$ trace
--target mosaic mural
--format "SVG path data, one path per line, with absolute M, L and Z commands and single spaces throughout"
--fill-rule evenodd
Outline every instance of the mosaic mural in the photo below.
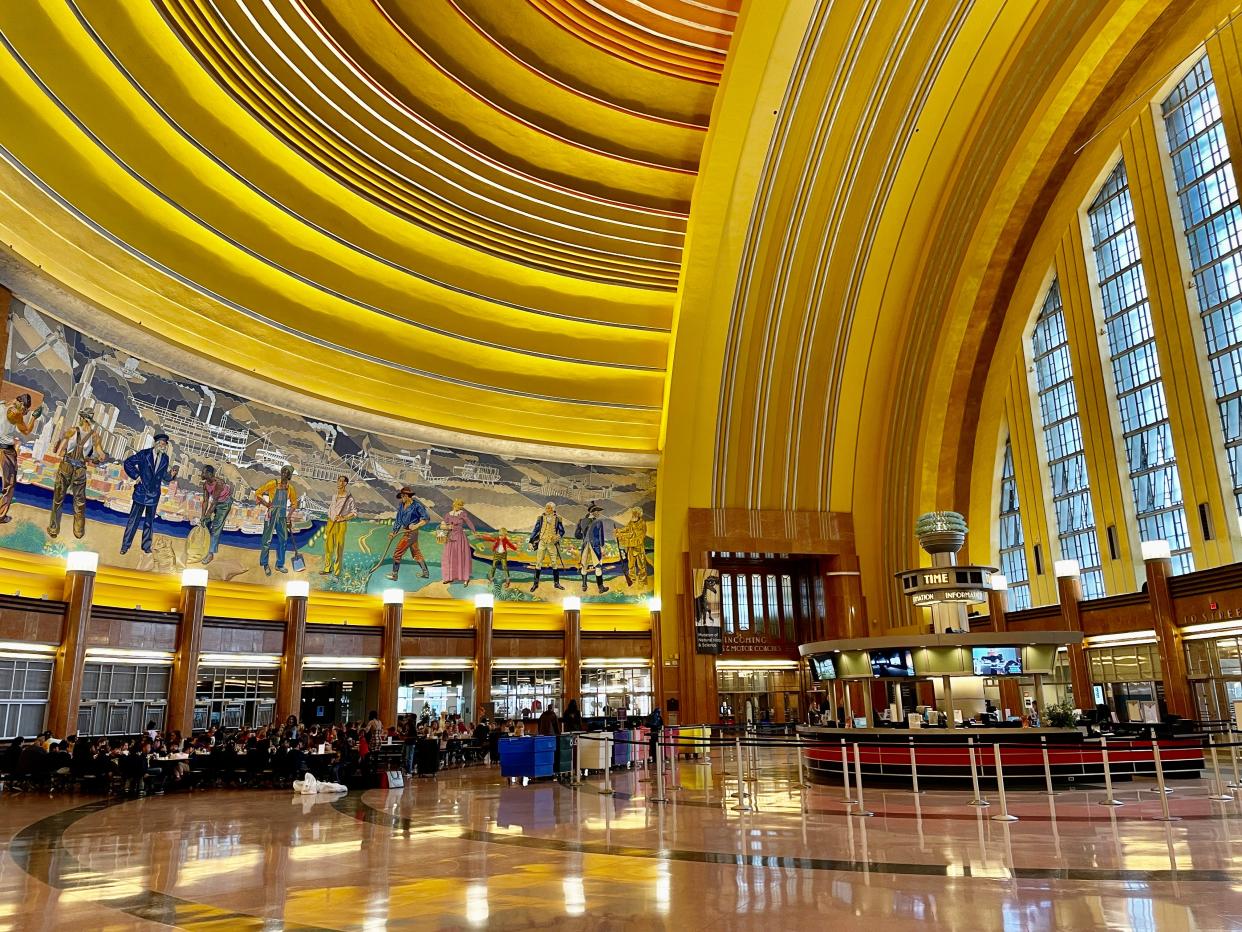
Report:
M 104 563 L 163 573 L 203 565 L 213 579 L 272 584 L 303 576 L 317 589 L 375 593 L 393 585 L 422 597 L 467 598 L 485 590 L 506 601 L 559 600 L 570 593 L 592 601 L 640 601 L 650 594 L 651 525 L 655 502 L 655 470 L 548 462 L 444 448 L 301 417 L 195 382 L 83 334 L 47 314 L 14 300 L 2 395 L 7 415 L 0 420 L 0 547 L 60 555 L 71 549 L 96 549 Z

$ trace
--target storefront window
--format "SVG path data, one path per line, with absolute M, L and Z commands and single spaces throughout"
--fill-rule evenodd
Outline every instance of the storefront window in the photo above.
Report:
M 750 721 L 757 723 L 768 721 L 774 723 L 799 721 L 800 690 L 797 670 L 781 668 L 747 668 L 743 669 L 723 669 L 718 671 L 718 687 L 721 719 L 745 720 L 749 705 Z
M 1192 679 L 1192 686 L 1199 718 L 1205 721 L 1225 721 L 1233 719 L 1233 702 L 1242 698 L 1242 639 L 1232 637 L 1186 641 L 1189 674 Z
M 48 660 L 0 659 L 0 738 L 23 737 L 32 737 L 42 731 L 44 722 L 52 675 L 52 662 Z
M 1166 713 L 1158 646 L 1153 643 L 1102 648 L 1088 648 L 1087 654 L 1096 695 L 1083 708 L 1091 708 L 1099 704 L 1105 705 L 1114 720 L 1121 722 L 1150 720 L 1152 716 L 1163 717 Z
M 259 726 L 271 723 L 274 711 L 278 670 L 272 667 L 200 666 L 196 689 L 195 730 L 201 730 L 211 726 L 228 729 Z
M 551 703 L 559 714 L 563 712 L 562 697 L 562 671 L 558 668 L 548 669 L 502 669 L 493 671 L 492 678 L 491 697 L 498 717 L 521 719 L 537 718 Z
M 398 713 L 421 715 L 425 712 L 432 717 L 437 717 L 441 714 L 459 715 L 468 720 L 472 717 L 474 686 L 474 672 L 465 670 L 453 671 L 438 670 L 433 671 L 405 670 L 401 672 L 398 696 Z
M 154 721 L 156 728 L 162 729 L 165 718 L 170 671 L 170 665 L 107 663 L 89 663 L 85 664 L 78 723 L 78 733 L 97 735 L 135 735 L 145 730 L 147 722 Z
M 631 716 L 646 716 L 651 713 L 653 702 L 652 675 L 649 667 L 631 668 L 604 668 L 584 670 L 582 674 L 582 714 L 586 717 L 600 717 L 622 713 Z

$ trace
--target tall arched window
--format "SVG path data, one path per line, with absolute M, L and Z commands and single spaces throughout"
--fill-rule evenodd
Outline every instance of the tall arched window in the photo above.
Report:
M 1031 597 L 1017 487 L 1010 439 L 1006 438 L 1002 468 L 998 516 L 999 522 L 999 569 L 1009 582 L 1009 607 L 1015 611 L 1031 607 Z
M 1082 587 L 1085 598 L 1098 598 L 1105 595 L 1102 567 L 1091 497 L 1063 308 L 1058 283 L 1054 278 L 1038 315 L 1032 337 L 1032 348 L 1036 373 L 1039 412 L 1045 443 L 1061 558 L 1076 560 L 1080 565 Z
M 1171 547 L 1173 572 L 1188 572 L 1194 569 L 1159 360 L 1155 341 L 1132 204 L 1124 161 L 1119 161 L 1088 210 L 1097 275 L 1117 401 L 1141 540 L 1166 540 Z
M 1198 304 L 1205 333 L 1213 387 L 1220 414 L 1237 509 L 1242 514 L 1242 278 L 1242 212 L 1239 208 L 1237 188 L 1209 61 L 1205 55 L 1161 104 Z

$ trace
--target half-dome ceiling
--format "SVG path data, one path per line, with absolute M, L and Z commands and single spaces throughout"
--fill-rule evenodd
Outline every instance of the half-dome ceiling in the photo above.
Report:
M 668 337 L 691 196 L 713 100 L 740 0 L 217 0 L 100 5 L 73 1 L 0 7 L 1 193 L 0 230 L 18 255 L 109 313 L 97 325 L 120 319 L 272 382 L 404 420 L 521 440 L 636 451 L 654 450 L 659 423 Z

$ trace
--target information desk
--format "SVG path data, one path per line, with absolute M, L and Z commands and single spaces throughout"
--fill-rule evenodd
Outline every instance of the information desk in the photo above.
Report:
M 981 781 L 995 781 L 994 744 L 1000 743 L 1006 783 L 1044 781 L 1043 748 L 1047 747 L 1051 777 L 1058 782 L 1103 780 L 1103 746 L 1100 738 L 1087 738 L 1077 729 L 1041 728 L 981 728 L 935 729 L 839 728 L 810 726 L 797 729 L 802 740 L 823 744 L 802 749 L 805 763 L 812 777 L 824 782 L 840 782 L 843 740 L 853 777 L 855 742 L 864 779 L 907 783 L 911 782 L 911 748 L 920 780 L 971 782 L 970 739 L 974 739 L 976 763 Z M 1190 735 L 1158 740 L 1165 778 L 1196 778 L 1205 767 L 1203 744 L 1207 736 Z M 1112 779 L 1125 781 L 1136 775 L 1155 775 L 1154 757 L 1149 739 L 1108 738 L 1107 746 Z

